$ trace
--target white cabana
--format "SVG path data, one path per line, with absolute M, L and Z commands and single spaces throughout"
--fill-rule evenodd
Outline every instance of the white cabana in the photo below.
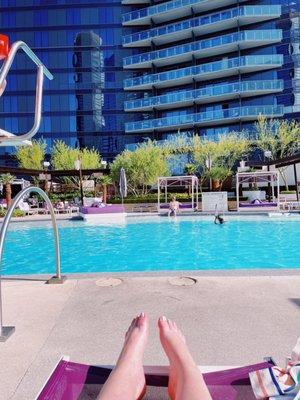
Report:
M 277 170 L 271 171 L 257 170 L 259 171 L 245 172 L 238 172 L 236 175 L 236 184 L 237 206 L 237 211 L 270 211 L 279 210 L 279 199 L 278 199 L 280 191 L 279 180 L 279 173 Z M 251 185 L 264 184 L 271 188 L 271 197 L 270 201 L 264 201 L 260 199 L 254 199 L 249 202 L 240 202 L 239 193 L 240 185 L 243 187 L 244 184 Z M 277 189 L 277 199 L 275 196 L 275 186 Z
M 181 176 L 159 177 L 157 187 L 158 193 L 158 201 L 157 206 L 158 212 L 165 210 L 169 208 L 168 195 L 168 189 L 173 188 L 188 188 L 191 195 L 191 202 L 187 203 L 183 203 L 179 210 L 184 211 L 189 211 L 194 210 L 198 208 L 199 194 L 199 182 L 197 177 L 193 175 L 189 175 L 185 176 Z M 162 193 L 164 197 L 164 203 L 161 202 L 161 197 Z

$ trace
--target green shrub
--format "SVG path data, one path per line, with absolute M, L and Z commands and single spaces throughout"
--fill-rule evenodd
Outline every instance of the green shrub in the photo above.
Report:
M 134 204 L 139 203 L 156 203 L 157 201 L 157 194 L 153 193 L 149 193 L 151 194 L 136 196 L 129 196 L 123 200 L 125 204 L 132 203 Z M 190 196 L 186 193 L 168 193 L 168 202 L 171 201 L 172 197 L 175 196 L 178 201 L 187 202 L 191 201 L 191 196 Z M 110 203 L 116 204 L 121 203 L 121 199 L 118 197 L 110 199 L 107 201 Z M 162 203 L 165 201 L 165 197 L 162 193 L 160 197 Z M 199 197 L 200 199 L 200 194 Z
M 124 199 L 124 203 L 127 204 L 149 203 L 152 204 L 157 203 L 157 195 L 155 194 L 147 194 L 149 195 L 135 197 L 137 196 L 128 196 L 128 197 Z M 192 198 L 188 194 L 182 193 L 169 193 L 168 196 L 168 202 L 171 201 L 172 196 L 175 196 L 178 201 L 183 202 L 191 202 Z M 108 203 L 115 204 L 119 204 L 121 203 L 121 199 L 117 197 L 116 198 L 112 198 L 108 200 Z M 230 201 L 236 201 L 236 197 L 231 197 L 227 199 Z M 240 201 L 246 201 L 247 197 L 239 197 Z M 161 195 L 161 202 L 164 203 L 165 199 L 163 195 Z M 199 201 L 201 201 L 201 193 L 199 193 Z
M 283 190 L 285 191 L 281 191 L 280 194 L 296 194 L 296 191 L 294 190 Z
M 19 209 L 15 209 L 13 212 L 13 217 L 23 217 L 27 214 L 25 212 Z
M 18 209 L 15 209 L 12 216 L 15 217 L 23 217 L 27 214 L 23 211 Z M 1 209 L 0 212 L 0 218 L 4 218 L 7 212 L 7 210 L 5 209 Z

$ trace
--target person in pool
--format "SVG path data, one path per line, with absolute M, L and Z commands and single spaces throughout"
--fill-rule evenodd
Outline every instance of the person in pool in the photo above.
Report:
M 119 357 L 116 366 L 109 376 L 100 393 L 97 400 L 141 400 L 146 392 L 146 384 L 142 361 L 149 334 L 149 320 L 147 315 L 143 313 L 133 319 L 125 336 L 125 341 Z M 170 362 L 168 391 L 171 400 L 212 400 L 211 396 L 200 371 L 192 357 L 182 333 L 174 322 L 163 316 L 158 319 L 158 327 L 161 344 Z
M 176 217 L 179 210 L 180 204 L 176 199 L 176 197 L 173 197 L 170 203 L 169 202 L 169 207 L 168 216 L 174 215 Z
M 224 218 L 219 214 L 216 214 L 215 216 L 214 223 L 217 224 L 224 224 L 225 222 Z

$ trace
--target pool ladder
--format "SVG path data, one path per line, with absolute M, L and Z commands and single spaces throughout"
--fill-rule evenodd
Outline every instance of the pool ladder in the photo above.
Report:
M 8 210 L 3 222 L 0 233 L 0 267 L 1 265 L 5 238 L 6 238 L 7 231 L 13 212 L 17 206 L 20 200 L 30 193 L 34 192 L 40 195 L 45 201 L 50 212 L 54 234 L 55 245 L 56 265 L 56 274 L 46 282 L 52 284 L 59 284 L 63 283 L 66 279 L 66 277 L 61 275 L 60 252 L 59 237 L 57 223 L 54 210 L 51 202 L 48 196 L 41 188 L 37 187 L 27 187 L 21 191 L 17 194 Z M 0 342 L 5 342 L 10 335 L 15 331 L 15 327 L 11 326 L 3 326 L 2 298 L 1 287 L 2 279 L 0 274 Z M 1 274 L 1 268 L 0 271 Z
M 6 57 L 0 70 L 0 88 L 5 84 L 7 75 L 19 50 L 23 50 L 25 53 L 37 67 L 36 91 L 35 108 L 34 123 L 31 129 L 27 132 L 21 135 L 19 135 L 12 133 L 0 128 L 0 146 L 11 146 L 28 144 L 32 143 L 30 141 L 38 131 L 41 123 L 42 106 L 43 88 L 43 80 L 45 75 L 49 80 L 53 80 L 53 75 L 25 42 L 21 41 L 14 42 L 10 49 L 8 56 Z

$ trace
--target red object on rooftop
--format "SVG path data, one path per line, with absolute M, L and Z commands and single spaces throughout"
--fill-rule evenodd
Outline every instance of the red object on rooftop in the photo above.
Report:
M 9 40 L 8 36 L 1 34 L 0 35 L 0 60 L 1 60 L 7 57 L 9 52 Z

